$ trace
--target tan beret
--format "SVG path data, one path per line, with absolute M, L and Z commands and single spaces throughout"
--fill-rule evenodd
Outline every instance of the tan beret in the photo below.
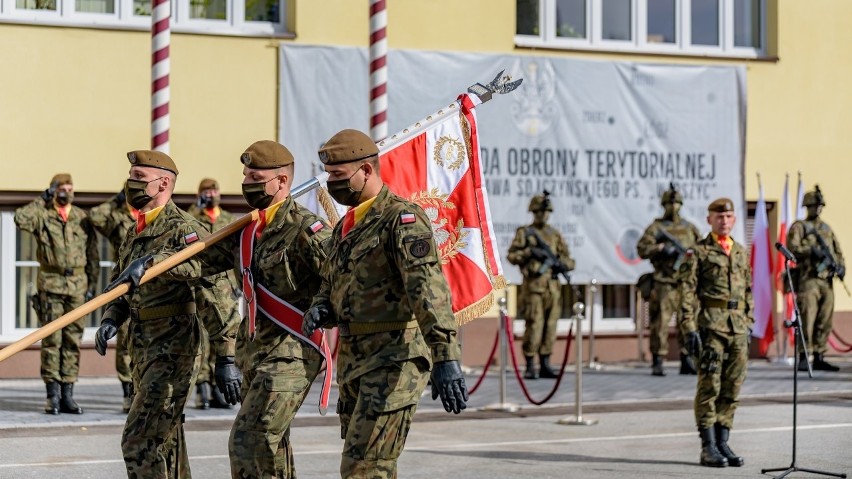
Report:
M 127 155 L 128 159 L 133 166 L 139 166 L 152 167 L 166 170 L 178 175 L 178 170 L 173 160 L 166 154 L 160 151 L 142 150 L 128 152 Z
M 352 129 L 345 129 L 332 136 L 318 151 L 319 158 L 322 163 L 328 165 L 348 163 L 366 159 L 378 155 L 379 151 L 376 145 L 369 136 L 359 131 Z
M 71 175 L 66 173 L 59 174 L 55 174 L 51 181 L 51 184 L 56 184 L 56 186 L 60 186 L 66 184 L 73 185 L 73 183 Z
M 732 200 L 728 198 L 719 198 L 710 203 L 708 207 L 708 212 L 725 212 L 734 211 L 734 206 Z
M 213 179 L 209 178 L 204 178 L 200 183 L 198 189 L 199 193 L 205 190 L 210 189 L 219 190 L 219 186 L 217 181 Z
M 246 167 L 257 169 L 267 169 L 283 167 L 294 163 L 294 158 L 290 151 L 284 146 L 274 141 L 266 140 L 262 140 L 254 143 L 241 155 L 240 160 Z

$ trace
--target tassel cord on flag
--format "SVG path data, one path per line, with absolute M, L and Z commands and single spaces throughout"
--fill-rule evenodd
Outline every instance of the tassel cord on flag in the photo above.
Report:
M 572 342 L 574 337 L 573 329 L 570 330 L 566 343 L 565 351 L 562 364 L 554 385 L 550 392 L 541 400 L 537 400 L 531 397 L 519 369 L 518 364 L 517 356 L 515 352 L 513 334 L 511 329 L 512 319 L 506 315 L 505 327 L 509 345 L 508 349 L 510 353 L 515 374 L 523 393 L 528 401 L 533 404 L 539 406 L 544 404 L 554 396 L 560 385 L 567 365 Z M 577 367 L 582 367 L 582 365 L 577 365 Z
M 500 331 L 498 327 L 492 348 L 486 361 L 482 372 L 480 376 L 472 388 L 468 391 L 469 395 L 474 394 L 478 389 L 486 376 L 492 362 L 496 355 L 496 353 L 499 343 Z

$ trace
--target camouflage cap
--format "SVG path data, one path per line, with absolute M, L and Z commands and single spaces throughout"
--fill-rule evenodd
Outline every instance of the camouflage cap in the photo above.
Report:
M 661 205 L 665 205 L 671 203 L 676 203 L 683 204 L 683 198 L 680 192 L 676 190 L 673 183 L 670 183 L 669 190 L 665 191 L 661 197 Z
M 128 161 L 134 166 L 140 166 L 157 168 L 169 171 L 176 175 L 178 174 L 178 170 L 173 160 L 166 154 L 160 151 L 144 150 L 135 150 L 127 153 Z
M 816 206 L 818 205 L 825 206 L 824 198 L 820 189 L 817 184 L 814 191 L 807 192 L 804 196 L 803 201 L 803 206 Z
M 73 185 L 73 183 L 71 175 L 66 173 L 61 173 L 53 176 L 51 181 L 51 185 L 55 184 L 57 186 L 65 185 L 66 184 Z
M 204 178 L 200 183 L 198 189 L 199 193 L 205 190 L 210 189 L 219 190 L 219 186 L 217 181 L 213 179 L 209 178 Z
M 718 198 L 709 204 L 708 208 L 708 212 L 727 212 L 734 211 L 734 206 L 732 200 L 728 198 Z
M 534 195 L 529 203 L 528 212 L 548 211 L 553 212 L 552 202 L 544 195 Z
M 361 160 L 365 160 L 379 154 L 379 149 L 369 136 L 359 131 L 352 129 L 344 129 L 333 136 L 319 149 L 318 153 L 320 161 L 326 165 L 343 164 Z
M 268 140 L 261 140 L 250 145 L 240 157 L 240 161 L 247 167 L 255 169 L 270 169 L 283 167 L 294 163 L 295 159 L 291 152 L 284 146 L 274 141 Z

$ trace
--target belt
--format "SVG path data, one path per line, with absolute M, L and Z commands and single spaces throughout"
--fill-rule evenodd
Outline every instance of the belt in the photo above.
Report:
M 56 266 L 47 265 L 45 266 L 40 266 L 41 272 L 47 273 L 60 274 L 66 276 L 71 276 L 85 273 L 85 267 L 69 267 L 65 268 Z
M 195 314 L 197 310 L 195 302 L 172 304 L 146 308 L 131 308 L 130 313 L 130 319 L 142 321 L 151 320 L 183 315 Z
M 702 307 L 707 308 L 716 308 L 732 310 L 745 310 L 745 305 L 744 301 L 715 299 L 711 298 L 707 298 L 701 300 Z
M 403 330 L 411 328 L 418 327 L 418 323 L 415 319 L 408 321 L 378 322 L 345 322 L 338 324 L 339 335 L 345 337 L 394 331 Z

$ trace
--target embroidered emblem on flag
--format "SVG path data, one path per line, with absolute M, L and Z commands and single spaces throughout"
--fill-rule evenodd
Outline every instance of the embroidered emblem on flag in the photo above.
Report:
M 407 224 L 414 223 L 416 220 L 415 215 L 412 213 L 404 213 L 400 215 L 400 220 L 402 224 Z
M 192 233 L 185 235 L 184 239 L 186 244 L 189 244 L 194 242 L 199 239 L 198 235 L 196 232 L 192 232 Z

